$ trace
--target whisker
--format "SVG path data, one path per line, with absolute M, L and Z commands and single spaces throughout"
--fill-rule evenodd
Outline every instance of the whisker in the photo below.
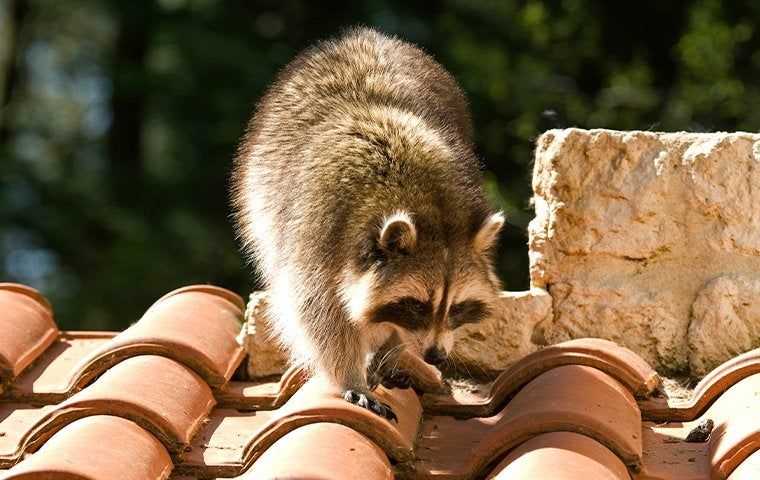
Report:
M 465 370 L 468 377 L 470 378 L 474 378 L 474 377 L 467 364 L 467 363 L 463 362 L 455 352 L 452 352 L 452 358 L 456 360 L 457 365 Z
M 400 343 L 384 351 L 382 356 L 379 361 L 375 362 L 375 369 L 380 370 L 385 366 L 387 362 L 392 356 L 396 358 L 396 365 L 398 360 L 396 355 L 393 354 L 400 351 L 410 345 L 406 342 L 400 342 Z

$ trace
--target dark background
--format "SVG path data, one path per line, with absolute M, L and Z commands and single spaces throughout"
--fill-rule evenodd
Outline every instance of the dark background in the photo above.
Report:
M 40 289 L 54 304 L 59 325 L 71 329 L 121 329 L 134 321 L 158 297 L 177 286 L 208 281 L 244 294 L 253 287 L 252 277 L 240 257 L 228 218 L 226 183 L 235 146 L 253 106 L 277 71 L 303 47 L 360 22 L 421 44 L 456 76 L 471 100 L 479 153 L 486 165 L 487 191 L 512 222 L 502 237 L 498 268 L 508 290 L 528 287 L 526 226 L 532 215 L 529 203 L 531 154 L 535 138 L 546 129 L 558 126 L 661 130 L 758 130 L 760 126 L 760 1 L 657 1 L 615 2 L 585 0 L 543 1 L 474 0 L 422 1 L 297 1 L 255 2 L 235 0 L 0 0 L 0 280 L 22 282 Z

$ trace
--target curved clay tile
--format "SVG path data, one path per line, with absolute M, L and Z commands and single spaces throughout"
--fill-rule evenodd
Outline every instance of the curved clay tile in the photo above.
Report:
M 250 442 L 277 412 L 272 410 L 256 411 L 242 411 L 234 409 L 220 408 L 215 408 L 210 414 L 207 420 L 195 436 L 183 457 L 181 463 L 177 465 L 177 471 L 194 477 L 229 477 L 242 474 L 245 452 Z
M 22 446 L 32 428 L 54 407 L 50 406 L 38 408 L 26 403 L 20 403 L 0 402 L 0 470 L 8 468 L 17 463 L 23 454 Z
M 72 394 L 71 388 L 77 375 L 76 367 L 87 357 L 107 343 L 117 334 L 113 332 L 71 332 L 63 331 L 54 343 L 42 353 L 34 363 L 15 379 L 8 389 L 8 396 L 19 401 L 26 401 L 37 404 L 50 404 L 59 403 Z
M 597 441 L 583 435 L 567 432 L 556 432 L 537 436 L 527 441 L 514 450 L 494 468 L 488 479 L 499 480 L 532 480 L 541 479 L 564 480 L 630 480 L 630 476 L 625 466 L 618 457 Z
M 714 427 L 708 439 L 709 456 L 713 478 L 726 478 L 755 451 L 760 450 L 760 401 L 759 397 L 760 387 L 760 374 L 755 374 L 746 378 L 725 391 L 706 412 L 702 419 L 711 419 L 714 423 Z
M 639 403 L 644 419 L 655 421 L 690 421 L 701 415 L 711 403 L 725 391 L 745 378 L 760 372 L 760 349 L 755 349 L 730 359 L 714 369 L 700 381 L 693 392 L 691 399 L 685 402 L 669 404 L 666 398 L 653 398 Z
M 237 342 L 236 337 L 240 330 L 244 306 L 242 298 L 227 290 L 209 285 L 196 285 L 178 289 L 162 297 L 149 308 L 140 320 L 84 360 L 77 368 L 73 389 L 81 388 L 93 378 L 125 358 L 148 354 L 162 355 L 176 360 L 194 369 L 212 387 L 220 386 L 228 381 L 244 356 L 244 350 Z
M 207 416 L 215 403 L 210 387 L 195 373 L 184 365 L 165 357 L 148 355 L 128 358 L 110 369 L 91 385 L 54 408 L 33 427 L 27 436 L 24 447 L 25 451 L 34 451 L 58 430 L 75 420 L 86 416 L 108 414 L 130 419 L 149 431 L 164 444 L 169 451 L 176 453 L 182 452 Z
M 261 382 L 230 381 L 215 394 L 220 407 L 246 409 L 268 410 L 278 408 L 287 402 L 294 393 L 305 384 L 308 377 L 306 370 L 302 366 L 296 365 L 288 368 L 278 381 Z
M 385 451 L 387 455 L 396 462 L 405 462 L 412 459 L 414 443 L 418 430 L 422 409 L 417 396 L 412 389 L 396 389 L 390 390 L 380 387 L 374 392 L 377 398 L 390 406 L 398 417 L 398 422 L 389 421 L 366 409 L 349 403 L 344 400 L 326 392 L 316 381 L 310 381 L 299 390 L 284 406 L 277 410 L 269 421 L 256 434 L 249 442 L 244 457 L 248 465 L 277 440 L 289 432 L 304 425 L 321 422 L 334 422 L 348 426 L 368 437 Z
M 593 367 L 606 373 L 622 383 L 631 393 L 640 398 L 649 396 L 660 387 L 661 380 L 655 371 L 640 357 L 630 350 L 610 341 L 596 338 L 586 338 L 568 341 L 550 346 L 528 355 L 503 372 L 494 382 L 489 393 L 485 397 L 472 395 L 466 392 L 453 392 L 453 395 L 445 394 L 425 394 L 422 399 L 426 412 L 452 415 L 462 418 L 492 415 L 513 395 L 523 386 L 546 371 L 565 365 L 584 365 Z
M 686 442 L 685 439 L 696 424 L 691 425 L 680 422 L 668 423 L 643 422 L 642 429 L 644 452 L 643 464 L 641 470 L 636 476 L 636 480 L 710 480 L 710 469 L 706 443 L 694 442 Z
M 275 443 L 290 432 L 309 424 L 326 422 L 343 424 L 368 438 L 377 445 L 396 463 L 410 461 L 413 456 L 413 446 L 418 430 L 421 413 L 421 407 L 417 396 L 412 389 L 401 389 L 386 390 L 380 386 L 375 392 L 378 398 L 392 407 L 398 417 L 398 423 L 389 421 L 367 410 L 351 404 L 336 396 L 326 393 L 313 379 L 304 386 L 283 406 L 277 410 L 259 411 L 244 411 L 216 408 L 192 442 L 190 449 L 177 469 L 185 473 L 201 476 L 215 475 L 221 477 L 233 476 L 252 465 Z
M 573 431 L 589 436 L 607 447 L 631 468 L 638 469 L 641 463 L 642 450 L 640 413 L 633 397 L 627 388 L 605 373 L 587 366 L 568 365 L 555 368 L 542 374 L 521 389 L 501 411 L 492 417 L 458 420 L 449 416 L 437 416 L 425 420 L 417 447 L 417 471 L 423 478 L 438 476 L 456 479 L 479 478 L 486 466 L 514 447 L 539 434 L 557 431 Z
M 172 461 L 161 443 L 150 434 L 131 421 L 116 417 L 103 415 L 84 418 L 67 425 L 56 434 L 35 454 L 29 457 L 8 471 L 4 480 L 51 480 L 55 479 L 68 480 L 76 479 L 97 480 L 119 479 L 124 480 L 162 480 L 168 478 L 173 468 Z
M 0 384 L 9 382 L 39 356 L 58 336 L 58 330 L 53 319 L 52 308 L 45 298 L 34 289 L 23 285 L 10 283 L 0 283 L 0 348 Z
M 760 475 L 760 450 L 757 450 L 740 464 L 731 474 L 726 480 L 757 480 Z
M 344 480 L 364 479 L 369 480 L 392 480 L 394 476 L 389 462 L 384 452 L 370 440 L 354 430 L 345 426 L 333 423 L 315 423 L 298 428 L 279 439 L 267 449 L 249 470 L 236 478 L 240 480 L 249 479 L 277 479 Z

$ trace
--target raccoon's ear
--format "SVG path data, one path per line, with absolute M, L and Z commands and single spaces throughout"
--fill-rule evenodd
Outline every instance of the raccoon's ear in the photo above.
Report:
M 383 250 L 390 253 L 408 253 L 416 247 L 417 235 L 416 228 L 409 214 L 405 212 L 398 212 L 386 218 L 380 232 L 378 242 L 379 247 Z
M 491 248 L 495 243 L 505 220 L 503 212 L 498 212 L 489 216 L 484 222 L 477 233 L 474 240 L 474 249 L 478 252 L 484 252 Z

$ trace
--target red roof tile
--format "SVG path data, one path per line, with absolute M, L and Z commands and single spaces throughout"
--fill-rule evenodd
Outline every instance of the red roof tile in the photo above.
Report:
M 58 330 L 53 320 L 52 310 L 48 302 L 34 289 L 21 285 L 9 283 L 0 283 L 0 332 L 4 332 L 0 339 L 0 392 L 2 392 L 2 385 L 10 382 L 42 353 L 58 336 Z
M 7 468 L 15 464 L 20 458 L 29 433 L 32 429 L 55 406 L 49 406 L 40 408 L 26 403 L 20 403 L 2 402 L 0 406 L 0 469 Z
M 546 371 L 565 365 L 586 365 L 607 373 L 622 383 L 637 397 L 645 398 L 653 393 L 660 385 L 660 378 L 651 367 L 633 352 L 607 340 L 592 338 L 567 341 L 530 354 L 499 375 L 486 396 L 479 396 L 464 392 L 458 392 L 455 396 L 444 394 L 424 394 L 423 401 L 426 411 L 454 415 L 458 417 L 483 416 L 495 413 L 502 404 L 523 386 Z
M 234 408 L 267 410 L 277 408 L 283 405 L 307 380 L 307 372 L 300 366 L 293 366 L 287 369 L 278 380 L 246 382 L 232 381 L 227 383 L 224 388 L 217 392 L 217 398 L 221 406 Z
M 352 480 L 356 479 L 377 480 L 389 480 L 393 478 L 393 473 L 390 463 L 382 450 L 374 443 L 351 428 L 333 423 L 314 423 L 294 430 L 272 444 L 250 469 L 237 478 L 241 480 L 268 479 Z
M 79 368 L 82 360 L 91 356 L 95 350 L 100 349 L 114 337 L 115 333 L 105 332 L 62 332 L 58 339 L 43 353 L 38 357 L 37 361 L 22 373 L 9 387 L 9 396 L 22 401 L 29 400 L 39 403 L 58 403 L 82 388 L 86 386 L 85 379 Z
M 484 474 L 484 469 L 489 463 L 525 441 L 539 434 L 557 431 L 573 431 L 587 435 L 605 445 L 625 463 L 635 469 L 641 465 L 642 453 L 640 412 L 630 392 L 618 382 L 603 372 L 587 366 L 567 365 L 547 371 L 521 389 L 501 411 L 492 417 L 457 420 L 452 417 L 431 417 L 423 423 L 422 434 L 417 446 L 418 472 L 422 478 L 468 479 Z
M 727 480 L 757 480 L 760 476 L 760 450 L 757 450 L 741 463 L 727 478 Z
M 690 402 L 668 400 L 653 369 L 635 354 L 606 340 L 585 339 L 566 342 L 529 355 L 504 372 L 481 396 L 456 391 L 418 396 L 411 389 L 377 390 L 378 396 L 395 409 L 399 423 L 388 421 L 340 399 L 307 378 L 304 370 L 294 366 L 279 378 L 253 381 L 230 380 L 245 354 L 235 340 L 243 308 L 241 297 L 217 287 L 195 286 L 176 290 L 158 300 L 135 325 L 121 333 L 58 332 L 46 301 L 34 289 L 0 283 L 0 331 L 12 333 L 0 337 L 0 478 L 27 478 L 155 478 L 192 479 L 222 477 L 263 478 L 429 478 L 566 478 L 660 480 L 759 479 L 760 424 L 756 413 L 760 396 L 760 350 L 742 355 L 717 368 L 699 384 Z M 426 392 L 440 387 L 440 373 L 410 355 L 403 364 L 420 377 L 417 383 Z M 694 444 L 685 441 L 691 430 L 711 419 L 714 429 Z
M 670 401 L 666 398 L 658 397 L 641 402 L 642 414 L 644 418 L 655 421 L 662 420 L 680 420 L 687 421 L 692 420 L 698 416 L 719 396 L 726 390 L 746 377 L 760 373 L 760 349 L 756 349 L 737 356 L 717 367 L 702 379 L 695 388 L 690 399 L 686 401 Z
M 541 479 L 564 480 L 629 480 L 630 476 L 624 464 L 608 449 L 597 441 L 580 434 L 565 432 L 555 432 L 537 436 L 527 441 L 511 452 L 494 468 L 487 478 L 495 480 L 532 480 Z
M 245 352 L 235 339 L 240 330 L 244 307 L 242 299 L 226 290 L 210 286 L 191 286 L 175 290 L 161 298 L 148 309 L 140 320 L 83 361 L 78 369 L 79 384 L 100 373 L 124 358 L 137 355 L 150 354 L 162 355 L 175 359 L 193 369 L 212 386 L 221 386 L 229 380 L 243 357 Z
M 376 393 L 379 399 L 393 407 L 398 416 L 398 423 L 389 421 L 326 392 L 314 381 L 303 387 L 282 407 L 273 411 L 241 412 L 223 409 L 213 412 L 204 428 L 195 438 L 180 470 L 189 473 L 198 475 L 203 471 L 212 471 L 221 476 L 233 475 L 251 465 L 274 444 L 289 433 L 306 425 L 325 422 L 338 422 L 353 429 L 371 440 L 396 462 L 407 462 L 413 459 L 413 449 L 421 414 L 421 407 L 418 399 L 411 389 L 387 391 L 380 387 Z
M 161 444 L 150 434 L 131 421 L 111 416 L 92 416 L 71 422 L 47 441 L 38 454 L 32 456 L 10 471 L 4 480 L 102 479 L 115 478 L 125 480 L 166 479 L 173 469 L 171 458 Z
M 714 478 L 725 478 L 752 453 L 760 449 L 760 374 L 756 374 L 746 378 L 733 386 L 723 393 L 708 410 L 704 418 L 708 418 L 714 422 L 714 427 L 708 439 L 709 456 Z
M 33 451 L 59 429 L 77 418 L 93 415 L 116 415 L 131 419 L 155 435 L 172 452 L 178 453 L 182 452 L 214 406 L 215 400 L 208 385 L 190 369 L 166 357 L 147 355 L 127 359 L 108 370 L 93 384 L 65 401 L 52 410 L 33 427 L 29 434 L 27 449 Z

